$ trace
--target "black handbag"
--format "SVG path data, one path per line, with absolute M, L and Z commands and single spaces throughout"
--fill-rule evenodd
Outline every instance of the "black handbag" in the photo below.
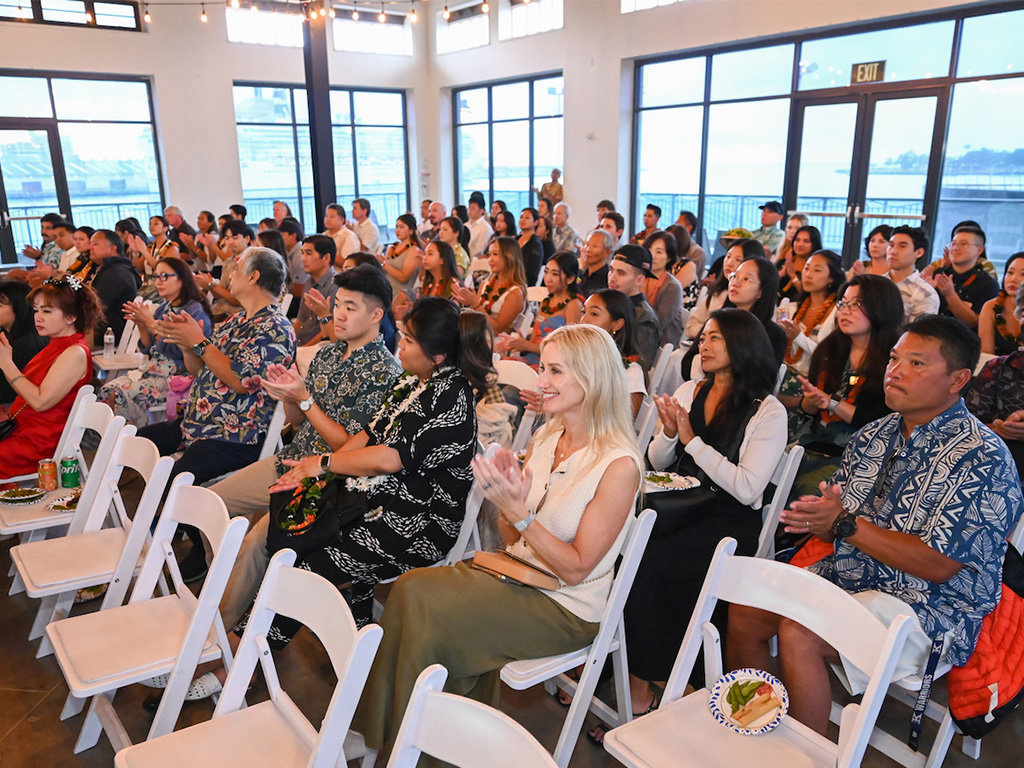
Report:
M 21 406 L 16 413 L 10 415 L 8 419 L 0 422 L 0 440 L 2 440 L 11 434 L 16 427 L 15 417 L 26 407 L 27 403 L 26 403 Z
M 305 478 L 295 490 L 272 493 L 270 501 L 267 552 L 271 554 L 285 548 L 294 550 L 298 558 L 337 542 L 342 532 L 361 522 L 368 511 L 367 498 L 365 492 L 347 489 L 346 476 L 329 473 L 319 478 Z

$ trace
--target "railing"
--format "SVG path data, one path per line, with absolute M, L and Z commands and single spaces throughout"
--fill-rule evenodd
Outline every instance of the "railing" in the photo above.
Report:
M 311 194 L 304 197 L 301 212 L 296 211 L 297 203 L 293 193 L 279 195 L 274 197 L 244 198 L 247 211 L 247 221 L 255 227 L 262 218 L 273 218 L 273 201 L 282 199 L 291 206 L 294 214 L 302 223 L 307 234 L 312 234 L 317 220 L 314 201 Z M 394 224 L 398 217 L 409 211 L 405 191 L 399 192 L 373 193 L 362 195 L 370 202 L 372 214 L 380 230 L 382 243 L 394 240 Z M 351 200 L 343 200 L 342 204 L 351 219 Z

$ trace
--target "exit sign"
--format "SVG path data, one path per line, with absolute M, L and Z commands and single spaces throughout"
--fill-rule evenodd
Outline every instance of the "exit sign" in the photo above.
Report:
M 851 68 L 851 85 L 879 82 L 884 80 L 886 60 L 881 61 L 853 64 Z

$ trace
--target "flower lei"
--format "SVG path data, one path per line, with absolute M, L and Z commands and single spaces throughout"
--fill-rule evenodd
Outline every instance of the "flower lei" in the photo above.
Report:
M 831 310 L 836 300 L 835 295 L 830 295 L 819 309 L 819 310 L 812 320 L 805 327 L 805 332 L 810 332 L 820 324 Z M 810 296 L 800 306 L 794 318 L 794 322 L 799 323 L 806 315 L 810 308 Z M 790 365 L 796 363 L 803 355 L 803 349 L 797 348 L 786 355 L 785 362 Z
M 566 308 L 569 303 L 573 298 L 572 296 L 568 296 L 565 300 L 557 304 L 552 309 L 550 302 L 554 295 L 549 293 L 541 302 L 539 309 L 540 313 L 549 317 L 559 313 Z
M 501 298 L 501 296 L 509 290 L 509 286 L 497 287 L 492 298 L 492 291 L 495 287 L 498 279 L 496 275 L 487 281 L 484 285 L 481 294 L 481 309 L 489 313 L 494 304 Z
M 995 302 L 993 308 L 994 323 L 996 331 L 1005 339 L 1017 344 L 1018 340 L 1014 335 L 1007 330 L 1007 321 L 1005 315 L 1005 303 L 1009 296 L 1003 291 L 1001 291 Z

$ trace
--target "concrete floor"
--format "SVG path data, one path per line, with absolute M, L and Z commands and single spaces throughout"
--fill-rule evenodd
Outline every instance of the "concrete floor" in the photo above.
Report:
M 34 659 L 37 643 L 26 640 L 37 602 L 22 594 L 12 597 L 7 595 L 11 580 L 7 574 L 10 564 L 9 550 L 13 541 L 0 543 L 0 611 L 2 634 L 0 641 L 0 768 L 107 768 L 113 764 L 113 751 L 103 736 L 96 747 L 76 756 L 72 751 L 83 716 L 61 722 L 58 717 L 68 690 L 53 656 L 39 660 Z M 284 689 L 304 692 L 295 699 L 313 721 L 318 722 L 327 704 L 335 680 L 322 647 L 308 632 L 301 632 L 288 650 L 276 656 Z M 1024 758 L 1024 719 L 1018 712 L 983 743 L 981 760 L 973 761 L 959 751 L 960 738 L 956 736 L 945 764 L 951 768 L 1018 768 Z M 553 748 L 566 711 L 539 687 L 524 692 L 504 691 L 501 708 L 523 724 L 547 746 Z M 134 686 L 119 693 L 114 704 L 133 741 L 145 739 L 151 718 L 140 706 L 149 690 Z M 574 768 L 612 768 L 619 763 L 581 736 L 570 766 Z M 214 707 L 209 702 L 186 704 L 177 726 L 182 727 L 210 718 Z M 895 704 L 883 710 L 883 719 L 894 733 L 905 734 L 910 711 Z M 870 748 L 863 765 L 880 768 L 896 764 Z M 257 681 L 249 698 L 251 703 L 266 698 L 266 689 Z M 929 745 L 935 729 L 926 727 L 924 744 Z

